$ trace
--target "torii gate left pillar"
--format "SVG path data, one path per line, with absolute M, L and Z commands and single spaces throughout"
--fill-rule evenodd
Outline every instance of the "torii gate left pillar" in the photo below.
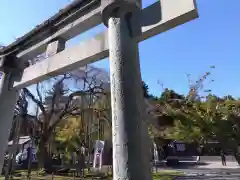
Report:
M 8 138 L 12 125 L 15 107 L 18 98 L 18 94 L 17 90 L 12 88 L 13 86 L 13 80 L 12 78 L 14 77 L 15 71 L 14 69 L 7 66 L 6 65 L 5 61 L 6 63 L 7 58 L 5 57 L 1 57 L 0 66 L 0 110 L 1 114 L 0 115 L 2 120 L 0 122 L 1 131 L 0 132 L 0 142 L 4 144 L 0 144 L 1 147 L 5 147 L 8 142 Z M 0 167 L 2 167 L 4 163 L 4 158 L 3 154 L 5 154 L 5 148 L 0 148 Z M 0 173 L 1 171 L 3 169 L 0 169 Z

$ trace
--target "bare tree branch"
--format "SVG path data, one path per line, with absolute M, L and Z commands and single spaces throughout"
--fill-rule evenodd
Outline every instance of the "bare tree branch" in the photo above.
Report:
M 40 92 L 39 85 L 39 83 L 37 83 L 36 87 L 36 91 L 40 102 L 43 103 L 42 96 Z
M 56 87 L 55 92 L 54 90 L 51 104 L 51 109 L 49 115 L 48 119 L 49 118 L 50 119 L 52 118 L 55 111 L 56 100 L 60 95 L 60 91 L 59 93 L 60 89 L 60 86 L 63 82 L 64 80 L 70 78 L 66 75 L 68 74 L 64 74 L 62 78 L 60 79 L 55 83 Z
M 46 111 L 43 104 L 40 100 L 36 99 L 34 95 L 26 88 L 23 88 L 23 92 L 30 98 L 31 98 L 32 101 L 37 104 L 37 105 L 40 109 L 42 112 L 44 116 L 45 119 L 47 115 L 46 112 Z
M 97 87 L 89 89 L 85 91 L 78 91 L 71 93 L 68 97 L 68 99 L 67 103 L 66 103 L 64 108 L 58 116 L 58 118 L 50 125 L 49 130 L 50 131 L 52 131 L 57 124 L 61 121 L 64 116 L 69 115 L 80 115 L 81 111 L 79 109 L 81 108 L 77 107 L 74 107 L 70 108 L 71 103 L 73 99 L 73 97 L 79 96 L 83 96 L 87 94 L 101 94 L 99 93 L 103 94 L 103 90 L 101 86 L 97 86 Z M 99 91 L 94 91 L 97 89 Z M 78 109 L 78 112 L 75 112 L 73 111 L 77 111 Z
M 50 133 L 55 127 L 62 119 L 68 112 L 68 109 L 72 100 L 74 96 L 74 94 L 78 93 L 79 92 L 75 92 L 71 94 L 70 94 L 68 98 L 67 102 L 64 107 L 64 108 L 60 114 L 59 114 L 57 119 L 50 125 L 49 129 Z M 80 90 L 79 93 L 82 93 Z

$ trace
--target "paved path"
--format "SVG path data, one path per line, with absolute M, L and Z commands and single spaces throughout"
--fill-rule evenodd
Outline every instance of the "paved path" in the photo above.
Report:
M 223 162 L 217 161 L 207 161 L 203 164 L 199 164 L 197 167 L 197 168 L 202 169 L 239 169 L 240 167 L 237 162 L 226 162 L 227 166 L 223 166 L 222 163 Z
M 202 171 L 198 170 L 190 171 L 192 170 L 186 171 L 187 170 L 182 170 L 183 173 L 184 171 L 185 176 L 183 177 L 178 177 L 174 179 L 177 180 L 182 180 L 186 179 L 191 180 L 198 180 L 202 179 L 211 180 L 240 180 L 240 172 L 239 170 L 234 172 L 228 171 L 223 172 L 223 171 L 206 170 Z
M 180 166 L 171 167 L 167 167 L 163 169 L 172 169 L 180 171 L 184 173 L 186 175 L 183 177 L 178 177 L 174 179 L 177 180 L 226 180 L 240 180 L 240 167 L 237 162 L 233 158 L 229 157 L 227 162 L 227 166 L 222 166 L 221 160 L 217 158 L 218 159 L 211 157 L 213 158 L 202 158 L 199 163 L 187 162 L 183 162 L 178 165 Z M 161 167 L 159 170 L 161 171 Z
M 222 166 L 221 162 L 219 161 L 211 161 L 207 162 L 204 163 L 206 163 L 205 165 L 193 166 L 188 166 L 187 168 L 177 169 L 180 171 L 184 173 L 186 175 L 183 177 L 179 177 L 175 179 L 177 180 L 182 180 L 186 179 L 191 180 L 198 180 L 202 179 L 207 180 L 240 180 L 240 169 L 236 162 L 229 162 L 228 161 L 227 166 Z

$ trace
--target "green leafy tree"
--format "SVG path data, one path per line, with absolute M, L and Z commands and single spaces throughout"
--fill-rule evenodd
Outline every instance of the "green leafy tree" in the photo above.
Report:
M 80 117 L 81 116 L 75 117 L 73 117 L 69 116 L 64 123 L 60 123 L 56 128 L 56 136 L 55 140 L 60 143 L 58 148 L 61 149 L 62 153 L 64 153 L 68 155 L 69 158 L 72 151 L 73 152 L 80 147 L 81 144 L 84 140 L 84 130 L 83 123 Z
M 96 100 L 103 90 L 103 85 L 108 81 L 102 74 L 102 70 L 92 67 L 85 68 L 85 67 L 77 70 L 73 72 L 58 76 L 47 81 L 35 85 L 36 89 L 34 93 L 31 89 L 31 92 L 28 88 L 24 88 L 23 91 L 26 97 L 32 102 L 36 105 L 35 125 L 37 123 L 36 130 L 36 136 L 38 147 L 38 154 L 39 168 L 47 168 L 50 163 L 47 161 L 51 158 L 49 156 L 51 153 L 52 147 L 55 137 L 56 132 L 56 128 L 60 122 L 65 121 L 71 117 L 79 116 L 85 111 L 91 109 L 92 105 Z M 92 102 L 89 104 L 85 104 L 82 107 L 80 98 L 84 96 L 87 101 Z M 86 128 L 89 132 L 90 125 Z M 91 122 L 89 120 L 85 122 Z
M 232 150 L 237 160 L 239 161 L 239 157 L 240 129 L 239 117 L 240 107 L 239 100 L 237 100 L 230 95 L 221 98 L 215 95 L 209 90 L 205 90 L 205 83 L 208 79 L 211 73 L 207 72 L 197 81 L 191 84 L 189 92 L 186 97 L 182 96 L 177 98 L 182 100 L 180 102 L 178 99 L 178 105 L 171 103 L 177 100 L 171 96 L 172 92 L 168 90 L 164 91 L 160 99 L 162 100 L 160 108 L 160 112 L 163 113 L 163 112 L 168 116 L 172 117 L 174 121 L 173 125 L 167 128 L 160 133 L 162 137 L 167 138 L 186 141 L 187 142 L 196 142 L 200 144 L 203 144 L 210 140 L 216 140 L 220 142 L 222 148 L 227 148 Z
M 35 103 L 40 112 L 37 109 L 36 116 L 36 122 L 38 126 L 36 128 L 36 137 L 39 151 L 38 152 L 38 162 L 40 168 L 47 168 L 49 163 L 48 160 L 50 159 L 49 155 L 50 155 L 51 139 L 54 134 L 54 130 L 57 124 L 62 120 L 68 117 L 72 113 L 77 110 L 77 106 L 72 105 L 73 97 L 76 92 L 68 94 L 68 91 L 63 88 L 65 88 L 63 84 L 65 80 L 69 78 L 67 75 L 63 75 L 63 76 L 56 79 L 51 90 L 46 92 L 45 99 L 43 95 L 40 88 L 40 84 L 37 84 L 36 87 L 37 97 L 28 89 L 24 87 L 23 91 L 30 100 Z

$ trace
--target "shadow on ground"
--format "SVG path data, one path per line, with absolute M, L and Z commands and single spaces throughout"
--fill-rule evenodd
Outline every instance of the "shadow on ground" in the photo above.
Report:
M 168 168 L 185 169 L 192 168 L 200 166 L 207 166 L 211 163 L 203 162 L 181 162 L 169 164 L 166 165 L 166 163 L 162 162 L 158 164 L 154 167 L 161 168 Z

